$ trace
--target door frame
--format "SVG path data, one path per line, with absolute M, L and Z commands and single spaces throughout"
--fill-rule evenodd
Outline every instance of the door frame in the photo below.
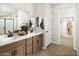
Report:
M 76 34 L 76 15 L 75 15 L 75 4 L 73 4 L 72 6 L 68 6 L 66 8 L 68 7 L 69 8 L 69 7 L 73 7 L 74 10 L 73 13 L 74 13 L 73 19 L 74 19 L 74 34 L 73 35 L 74 35 L 72 39 L 73 39 L 73 47 L 71 48 L 76 49 L 76 45 L 75 44 L 77 44 L 75 43 L 76 37 L 75 34 Z M 60 23 L 59 23 L 59 44 L 60 44 Z M 60 13 L 60 10 L 61 8 L 59 9 L 59 13 Z M 59 15 L 60 16 L 60 14 Z M 62 8 L 63 8 L 63 7 Z M 65 8 L 65 7 L 64 8 Z M 61 18 L 60 18 L 61 19 Z

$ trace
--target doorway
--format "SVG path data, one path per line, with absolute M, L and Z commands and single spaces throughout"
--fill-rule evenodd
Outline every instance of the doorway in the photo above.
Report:
M 74 24 L 75 26 L 74 19 L 74 11 L 73 6 L 69 6 L 67 7 L 61 8 L 60 11 L 60 44 L 68 47 L 73 48 L 73 39 L 74 41 L 73 37 L 74 39 L 74 33 L 75 29 Z
M 73 17 L 67 17 L 63 19 L 64 21 L 60 23 L 60 44 L 68 47 L 73 48 L 73 37 L 74 25 Z

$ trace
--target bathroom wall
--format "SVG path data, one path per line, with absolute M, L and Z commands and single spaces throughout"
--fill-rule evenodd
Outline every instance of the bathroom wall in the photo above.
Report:
M 33 16 L 38 17 L 36 16 L 44 17 L 45 13 L 45 4 L 43 3 L 36 3 L 34 4 L 33 5 L 33 10 L 34 8 Z
M 52 29 L 51 23 L 52 25 L 51 19 L 52 21 L 51 14 L 51 5 L 49 4 L 45 4 L 45 17 L 44 15 L 45 21 L 44 19 L 45 27 L 45 45 L 48 46 L 51 42 L 52 44 L 52 35 L 53 37 L 52 32 L 51 27 Z
M 59 7 L 57 6 L 52 6 L 52 13 L 51 11 L 52 17 L 52 25 L 51 23 L 52 29 L 52 43 L 56 43 L 59 44 L 59 33 L 60 35 L 59 31 L 60 33 L 59 28 L 60 23 L 59 25 L 60 20 L 59 15 Z

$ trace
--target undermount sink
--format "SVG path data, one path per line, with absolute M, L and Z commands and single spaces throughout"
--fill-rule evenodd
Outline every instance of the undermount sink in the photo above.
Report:
M 14 37 L 0 37 L 0 41 L 3 42 L 5 42 L 10 41 L 14 39 Z

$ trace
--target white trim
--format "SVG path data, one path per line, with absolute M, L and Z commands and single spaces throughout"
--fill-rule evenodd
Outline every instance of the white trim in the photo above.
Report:
M 53 41 L 51 43 L 59 44 L 61 43 Z
M 76 19 L 75 18 L 76 15 L 73 16 L 74 17 L 74 34 L 73 34 L 74 36 L 73 36 L 73 49 L 77 50 L 75 43 L 76 44 L 75 41 L 76 41 L 76 36 L 75 35 L 76 34 L 76 27 L 75 26 L 77 25 L 75 24 L 76 23 Z M 73 7 L 74 11 L 73 12 L 75 14 L 75 5 L 72 5 L 72 6 L 67 6 L 66 8 L 68 7 L 69 8 L 69 7 Z M 60 41 L 60 38 L 59 41 Z M 65 7 L 64 7 L 65 8 Z
M 77 50 L 77 56 L 79 56 L 79 50 Z
M 43 51 L 44 50 L 48 47 L 42 47 Z
M 58 12 L 59 12 L 59 45 L 60 43 L 60 34 L 61 36 L 60 31 L 60 26 L 61 28 L 60 23 L 60 19 L 61 21 L 60 16 L 61 11 L 60 13 L 60 11 L 61 7 Z
M 75 50 L 79 50 L 77 48 L 77 6 L 78 5 L 74 4 L 74 23 L 75 21 L 74 25 L 75 23 L 74 27 L 75 25 L 75 30 L 73 40 L 73 47 Z

